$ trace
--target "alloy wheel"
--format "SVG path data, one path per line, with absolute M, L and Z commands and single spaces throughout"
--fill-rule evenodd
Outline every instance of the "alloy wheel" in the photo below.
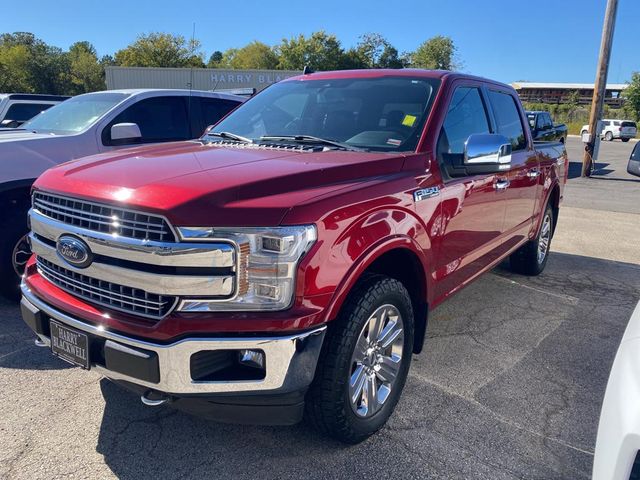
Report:
M 358 338 L 351 360 L 349 384 L 349 398 L 352 409 L 357 416 L 367 418 L 372 416 L 381 409 L 395 386 L 402 362 L 404 339 L 404 327 L 402 317 L 398 309 L 390 304 L 385 304 L 374 311 L 363 327 Z
M 537 253 L 538 263 L 542 264 L 548 252 L 550 242 L 551 238 L 551 217 L 547 214 L 544 218 L 540 233 L 540 236 L 538 242 L 538 249 Z
M 24 272 L 26 264 L 31 256 L 31 250 L 30 246 L 28 242 L 27 235 L 23 235 L 19 240 L 14 247 L 12 254 L 12 264 L 15 272 L 18 277 L 22 276 Z

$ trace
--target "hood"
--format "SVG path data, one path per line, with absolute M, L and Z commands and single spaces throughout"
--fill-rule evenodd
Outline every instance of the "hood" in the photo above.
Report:
M 95 140 L 91 141 L 76 135 L 62 135 L 46 133 L 35 133 L 29 130 L 11 129 L 0 129 L 0 181 L 5 182 L 15 180 L 24 180 L 36 178 L 47 169 L 51 167 L 74 158 L 79 158 L 95 151 Z
M 403 157 L 396 154 L 340 151 L 309 152 L 253 146 L 224 146 L 208 145 L 196 141 L 135 148 L 91 156 L 50 169 L 37 180 L 35 188 L 91 200 L 153 211 L 164 215 L 176 226 L 277 226 L 289 209 L 316 197 L 374 178 L 397 173 L 402 169 Z
M 0 143 L 2 143 L 19 140 L 35 139 L 48 137 L 52 136 L 50 134 L 36 133 L 33 131 L 16 128 L 0 128 Z

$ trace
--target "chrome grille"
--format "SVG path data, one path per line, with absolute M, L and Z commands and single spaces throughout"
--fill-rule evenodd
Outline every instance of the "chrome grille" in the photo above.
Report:
M 67 224 L 94 231 L 143 240 L 148 240 L 172 242 L 176 240 L 170 227 L 163 217 L 102 204 L 95 203 L 42 192 L 35 192 L 33 196 L 33 208 L 46 216 Z
M 50 282 L 70 293 L 94 303 L 116 310 L 153 319 L 160 319 L 167 315 L 174 307 L 177 301 L 177 297 L 154 294 L 135 288 L 125 286 L 97 279 L 68 270 L 42 258 L 37 256 L 37 267 L 40 274 Z

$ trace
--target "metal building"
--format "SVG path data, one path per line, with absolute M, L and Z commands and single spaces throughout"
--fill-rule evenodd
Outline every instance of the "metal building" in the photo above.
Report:
M 221 90 L 254 88 L 258 91 L 285 78 L 301 74 L 301 71 L 273 70 L 245 70 L 223 69 L 174 68 L 138 67 L 112 67 L 106 67 L 106 83 L 108 89 L 153 88 L 170 88 L 185 89 L 192 88 L 198 90 Z
M 522 101 L 541 103 L 551 103 L 555 104 L 568 103 L 572 94 L 578 91 L 578 104 L 591 104 L 594 88 L 594 84 L 577 83 L 554 83 L 532 82 L 515 82 L 511 84 L 519 95 Z M 621 107 L 624 102 L 622 92 L 629 86 L 626 84 L 607 84 L 606 88 L 605 101 L 606 104 L 613 107 Z

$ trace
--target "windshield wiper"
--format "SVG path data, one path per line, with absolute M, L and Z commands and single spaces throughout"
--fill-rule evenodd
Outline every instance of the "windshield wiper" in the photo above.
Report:
M 319 144 L 331 146 L 350 151 L 364 151 L 364 149 L 349 145 L 349 144 L 322 138 L 309 135 L 276 135 L 272 136 L 263 136 L 258 140 L 265 141 L 275 141 L 279 140 L 303 143 Z
M 221 138 L 228 139 L 245 143 L 252 143 L 254 142 L 250 139 L 233 133 L 222 131 L 224 132 L 210 132 L 206 134 L 209 136 L 216 136 Z

